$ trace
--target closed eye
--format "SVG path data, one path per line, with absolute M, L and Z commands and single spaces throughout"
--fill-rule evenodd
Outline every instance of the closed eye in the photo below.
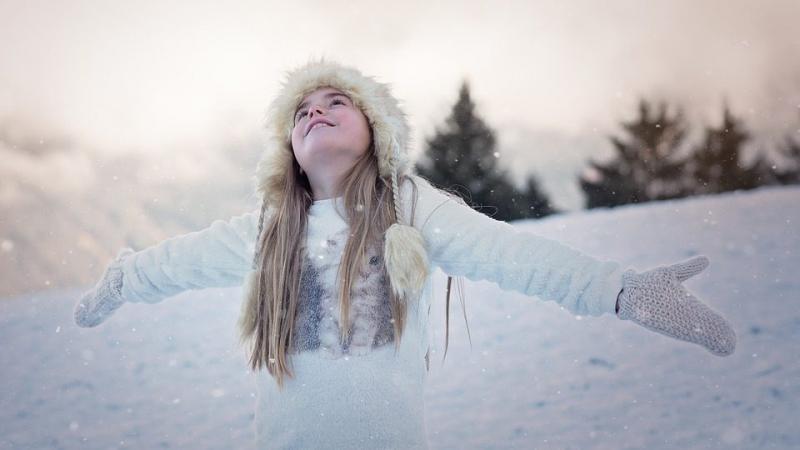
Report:
M 307 115 L 307 111 L 305 110 L 301 110 L 299 111 L 298 111 L 295 117 L 295 123 L 301 119 L 306 115 Z M 331 102 L 330 104 L 332 105 L 337 104 L 345 105 L 347 104 L 342 98 L 338 98 L 334 97 Z

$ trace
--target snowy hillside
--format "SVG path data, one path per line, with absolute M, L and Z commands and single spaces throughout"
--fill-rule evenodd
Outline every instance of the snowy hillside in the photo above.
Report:
M 519 228 L 548 236 L 602 259 L 609 259 L 643 270 L 705 253 L 712 263 L 704 272 L 686 281 L 685 286 L 731 322 L 739 337 L 735 354 L 721 359 L 698 346 L 670 339 L 613 316 L 577 317 L 549 302 L 501 290 L 491 283 L 465 281 L 466 308 L 473 345 L 470 349 L 458 298 L 451 305 L 450 347 L 444 364 L 440 363 L 444 342 L 444 275 L 436 273 L 433 338 L 437 351 L 432 355 L 426 410 L 431 449 L 496 448 L 586 449 L 661 448 L 800 448 L 800 431 L 794 421 L 800 402 L 800 210 L 800 187 L 770 187 L 751 191 L 576 213 L 534 221 L 516 222 Z M 126 305 L 109 321 L 94 329 L 78 329 L 72 322 L 72 307 L 80 291 L 55 291 L 0 301 L 0 382 L 0 448 L 135 449 L 175 448 L 210 449 L 250 448 L 255 397 L 254 375 L 247 372 L 243 352 L 235 344 L 235 323 L 239 309 L 239 288 L 185 292 L 156 305 Z

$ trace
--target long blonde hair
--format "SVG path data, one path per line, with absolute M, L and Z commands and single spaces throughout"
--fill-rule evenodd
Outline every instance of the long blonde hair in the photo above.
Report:
M 257 274 L 238 323 L 241 343 L 250 345 L 248 366 L 255 372 L 265 366 L 282 389 L 285 377 L 293 377 L 290 356 L 298 306 L 309 208 L 313 200 L 310 185 L 296 160 L 292 157 L 292 167 L 285 176 L 282 200 L 270 210 L 269 219 L 265 219 L 266 207 L 262 207 L 257 236 L 255 259 Z M 343 343 L 348 338 L 351 289 L 366 258 L 368 247 L 377 244 L 382 253 L 384 231 L 396 221 L 391 192 L 391 181 L 380 177 L 378 163 L 372 142 L 368 150 L 345 175 L 340 186 L 344 210 L 350 233 L 344 248 L 338 271 L 340 321 L 342 325 L 340 338 Z M 406 321 L 407 305 L 392 289 L 388 289 L 394 334 L 395 350 L 399 347 Z M 411 217 L 414 217 L 418 189 L 412 177 L 401 175 L 398 179 L 398 185 L 407 179 L 413 186 Z M 449 335 L 449 310 L 451 277 L 448 277 L 446 334 Z M 382 268 L 385 279 L 389 284 L 389 275 L 384 264 Z

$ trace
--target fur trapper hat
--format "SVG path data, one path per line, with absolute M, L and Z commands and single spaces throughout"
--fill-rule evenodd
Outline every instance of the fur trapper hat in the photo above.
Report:
M 407 119 L 396 98 L 391 94 L 389 86 L 361 73 L 356 69 L 322 59 L 305 64 L 288 72 L 279 92 L 267 111 L 268 145 L 256 169 L 256 189 L 262 200 L 261 221 L 267 208 L 280 205 L 286 177 L 292 167 L 294 155 L 292 149 L 291 139 L 296 108 L 304 97 L 320 87 L 332 87 L 344 92 L 365 115 L 372 129 L 373 145 L 378 161 L 380 177 L 391 181 L 392 195 L 397 222 L 388 228 L 384 237 L 384 257 L 393 290 L 403 299 L 414 298 L 420 291 L 428 272 L 428 262 L 423 239 L 419 231 L 403 222 L 401 199 L 397 180 L 398 174 L 408 174 L 411 169 L 408 152 L 410 134 Z M 256 269 L 261 249 L 256 248 L 253 269 Z M 259 223 L 259 235 L 263 227 Z

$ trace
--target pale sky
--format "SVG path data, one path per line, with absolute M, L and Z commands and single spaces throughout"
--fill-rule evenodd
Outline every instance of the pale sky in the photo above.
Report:
M 276 91 L 283 72 L 313 57 L 324 56 L 351 65 L 390 84 L 410 115 L 418 153 L 422 143 L 444 119 L 456 97 L 460 81 L 467 77 L 482 115 L 498 133 L 501 155 L 517 172 L 529 169 L 543 174 L 551 168 L 563 178 L 589 155 L 603 155 L 606 135 L 619 130 L 618 122 L 633 117 L 639 95 L 680 103 L 695 122 L 717 123 L 725 99 L 763 140 L 800 128 L 800 1 L 534 1 L 494 2 L 378 1 L 312 2 L 86 1 L 54 2 L 0 0 L 0 125 L 25 132 L 60 133 L 83 145 L 111 152 L 135 151 L 160 156 L 175 150 L 217 152 L 227 143 L 258 135 L 266 106 Z M 555 183 L 549 174 L 550 189 L 572 189 Z

